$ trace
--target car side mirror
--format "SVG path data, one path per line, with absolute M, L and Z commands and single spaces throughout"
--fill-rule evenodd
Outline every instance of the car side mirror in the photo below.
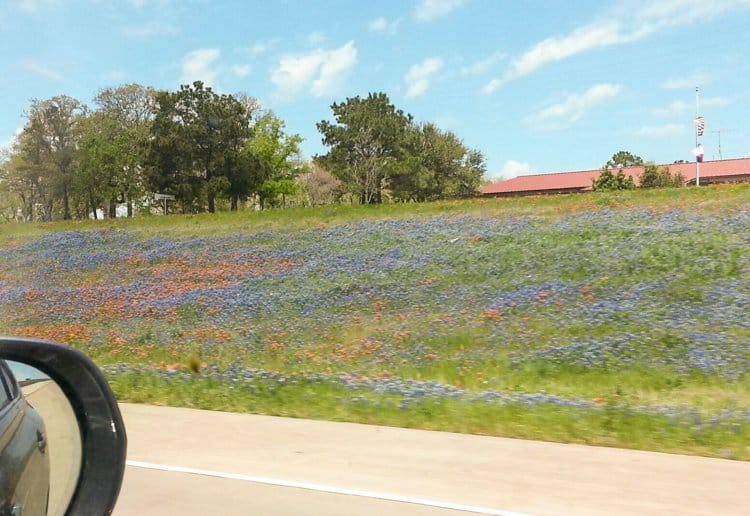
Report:
M 11 513 L 36 514 L 111 514 L 122 483 L 126 457 L 126 434 L 122 418 L 114 396 L 102 373 L 90 359 L 78 350 L 63 345 L 33 339 L 0 337 L 0 397 L 4 391 L 10 401 L 5 412 L 12 412 L 11 423 L 12 434 L 26 440 L 23 444 L 11 444 L 3 435 L 3 409 L 0 407 L 0 507 L 6 504 Z M 54 461 L 46 481 L 56 487 L 48 489 L 48 501 L 14 499 L 19 476 L 12 474 L 13 462 L 23 448 L 27 443 L 36 455 L 45 456 L 37 462 L 49 461 L 54 452 L 66 459 Z M 42 513 L 24 509 L 22 504 L 44 508 Z M 52 500 L 49 493 L 62 492 L 62 500 Z M 34 476 L 34 482 L 43 483 L 44 473 Z M 25 416 L 31 422 L 25 427 L 20 426 Z M 17 446 L 8 454 L 3 453 L 8 446 Z M 55 444 L 64 441 L 66 445 Z

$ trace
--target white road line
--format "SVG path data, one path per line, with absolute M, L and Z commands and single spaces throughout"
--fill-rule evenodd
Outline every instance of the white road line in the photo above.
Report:
M 529 516 L 522 513 L 501 510 L 493 508 L 481 507 L 441 501 L 365 490 L 351 489 L 312 483 L 291 481 L 286 480 L 192 468 L 179 466 L 158 464 L 131 460 L 127 460 L 126 465 L 133 467 L 170 472 L 183 473 L 244 481 L 275 486 L 295 488 L 335 494 L 363 497 L 382 500 L 420 505 L 479 514 L 498 516 Z

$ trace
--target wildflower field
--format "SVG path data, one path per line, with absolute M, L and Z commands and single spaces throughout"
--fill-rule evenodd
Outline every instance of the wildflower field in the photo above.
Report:
M 409 207 L 334 207 L 190 217 L 176 216 L 96 223 L 0 226 L 0 332 L 65 342 L 86 351 L 104 370 L 120 400 L 364 422 L 750 459 L 750 187 L 742 186 L 502 200 L 480 200 Z

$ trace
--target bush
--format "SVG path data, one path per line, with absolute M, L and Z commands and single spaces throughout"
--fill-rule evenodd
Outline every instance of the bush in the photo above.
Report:
M 618 170 L 617 174 L 613 174 L 612 169 L 608 167 L 603 169 L 599 177 L 593 180 L 593 191 L 607 191 L 630 190 L 635 189 L 635 184 L 632 176 L 626 176 L 622 170 Z
M 642 188 L 654 188 L 679 187 L 684 184 L 684 178 L 680 173 L 671 174 L 668 167 L 659 167 L 652 163 L 647 163 L 638 185 Z

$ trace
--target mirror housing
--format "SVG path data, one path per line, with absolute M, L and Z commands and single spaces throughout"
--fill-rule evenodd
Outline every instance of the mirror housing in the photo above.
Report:
M 123 421 L 113 393 L 101 372 L 87 356 L 78 350 L 52 342 L 23 338 L 0 337 L 0 358 L 24 363 L 40 370 L 56 382 L 67 398 L 75 414 L 81 434 L 81 469 L 78 481 L 66 514 L 110 514 L 114 508 L 123 478 L 126 458 L 126 435 Z

